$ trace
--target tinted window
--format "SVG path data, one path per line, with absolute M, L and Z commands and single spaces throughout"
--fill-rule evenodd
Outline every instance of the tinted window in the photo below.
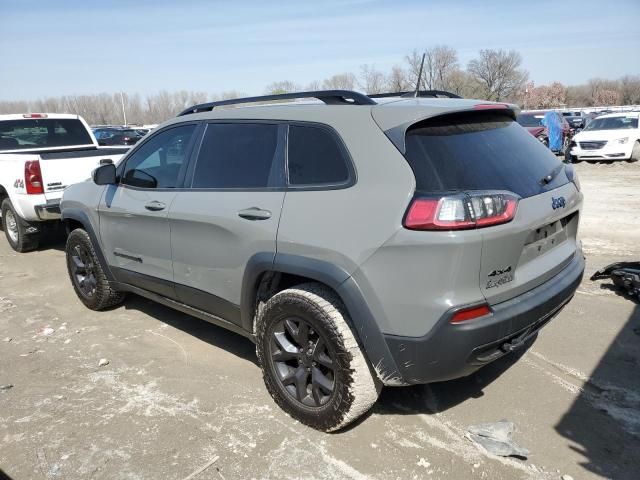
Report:
M 535 114 L 521 114 L 517 116 L 517 122 L 521 125 L 525 127 L 536 127 L 541 126 L 541 121 L 544 115 L 539 114 L 533 115 Z
M 293 125 L 289 128 L 288 151 L 288 160 L 289 182 L 292 185 L 337 184 L 345 183 L 349 178 L 349 172 L 346 155 L 343 150 L 337 142 L 337 138 L 329 130 L 322 128 Z
M 278 150 L 279 126 L 271 124 L 252 124 L 239 123 L 235 124 L 208 124 L 198 157 L 192 185 L 193 188 L 263 188 L 282 185 L 283 165 L 277 161 L 279 155 Z
M 76 119 L 25 119 L 23 120 L 8 120 L 0 122 L 0 150 L 10 150 L 55 147 L 69 147 L 94 144 L 83 123 Z
M 417 190 L 424 192 L 462 191 L 469 190 L 507 190 L 524 197 L 532 196 L 569 182 L 563 169 L 548 185 L 540 180 L 562 165 L 551 152 L 529 133 L 509 117 L 488 112 L 477 113 L 456 114 L 438 117 L 417 124 L 408 130 L 406 140 L 406 157 L 412 168 L 416 178 Z
M 196 125 L 184 125 L 161 132 L 148 140 L 127 159 L 121 183 L 144 188 L 175 188 L 178 184 L 178 179 L 181 171 L 186 162 L 187 148 Z

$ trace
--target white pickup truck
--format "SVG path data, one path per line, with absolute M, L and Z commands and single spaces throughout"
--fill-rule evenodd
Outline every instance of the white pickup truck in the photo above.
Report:
M 23 114 L 0 115 L 0 211 L 3 229 L 11 247 L 18 252 L 25 252 L 37 248 L 42 234 L 59 224 L 60 210 L 59 205 L 64 189 L 70 185 L 87 179 L 100 163 L 117 162 L 129 148 L 100 148 L 88 124 L 78 115 L 32 113 Z

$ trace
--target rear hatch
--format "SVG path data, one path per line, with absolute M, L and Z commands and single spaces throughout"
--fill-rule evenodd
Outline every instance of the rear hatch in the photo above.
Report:
M 416 198 L 462 198 L 462 209 L 469 208 L 471 217 L 480 218 L 474 211 L 485 209 L 485 213 L 496 206 L 492 201 L 513 198 L 517 201 L 515 211 L 506 222 L 481 227 L 480 219 L 475 225 L 461 224 L 457 228 L 471 230 L 481 237 L 482 249 L 478 279 L 480 288 L 489 304 L 499 303 L 534 288 L 560 272 L 571 260 L 578 249 L 576 237 L 582 196 L 572 181 L 572 171 L 514 120 L 509 110 L 483 110 L 442 115 L 413 124 L 407 129 L 405 139 L 405 157 L 414 171 L 416 182 Z

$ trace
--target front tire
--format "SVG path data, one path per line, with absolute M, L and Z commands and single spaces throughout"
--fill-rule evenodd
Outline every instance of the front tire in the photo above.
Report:
M 120 304 L 124 299 L 124 293 L 116 291 L 110 286 L 101 264 L 96 254 L 88 233 L 82 229 L 76 229 L 69 234 L 65 248 L 68 273 L 77 296 L 88 309 L 99 311 Z
M 1 208 L 2 220 L 2 226 L 9 244 L 13 250 L 22 253 L 37 249 L 39 245 L 39 239 L 37 234 L 27 234 L 25 222 L 16 212 L 10 200 L 6 197 L 2 202 Z
M 267 389 L 277 404 L 295 419 L 313 428 L 327 432 L 338 430 L 360 417 L 376 402 L 380 391 L 380 385 L 371 373 L 368 363 L 349 326 L 347 313 L 337 295 L 320 284 L 308 283 L 279 292 L 268 300 L 257 321 L 256 330 L 257 354 Z

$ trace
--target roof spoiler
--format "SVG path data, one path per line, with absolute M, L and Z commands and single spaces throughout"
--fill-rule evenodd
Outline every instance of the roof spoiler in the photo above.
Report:
M 452 110 L 445 112 L 440 112 L 404 123 L 383 131 L 385 134 L 398 150 L 404 155 L 406 152 L 406 144 L 405 140 L 407 130 L 412 126 L 416 124 L 429 119 L 452 114 L 496 111 L 505 113 L 515 121 L 519 108 L 515 105 L 500 103 L 478 103 L 468 108 L 464 108 L 457 110 Z

